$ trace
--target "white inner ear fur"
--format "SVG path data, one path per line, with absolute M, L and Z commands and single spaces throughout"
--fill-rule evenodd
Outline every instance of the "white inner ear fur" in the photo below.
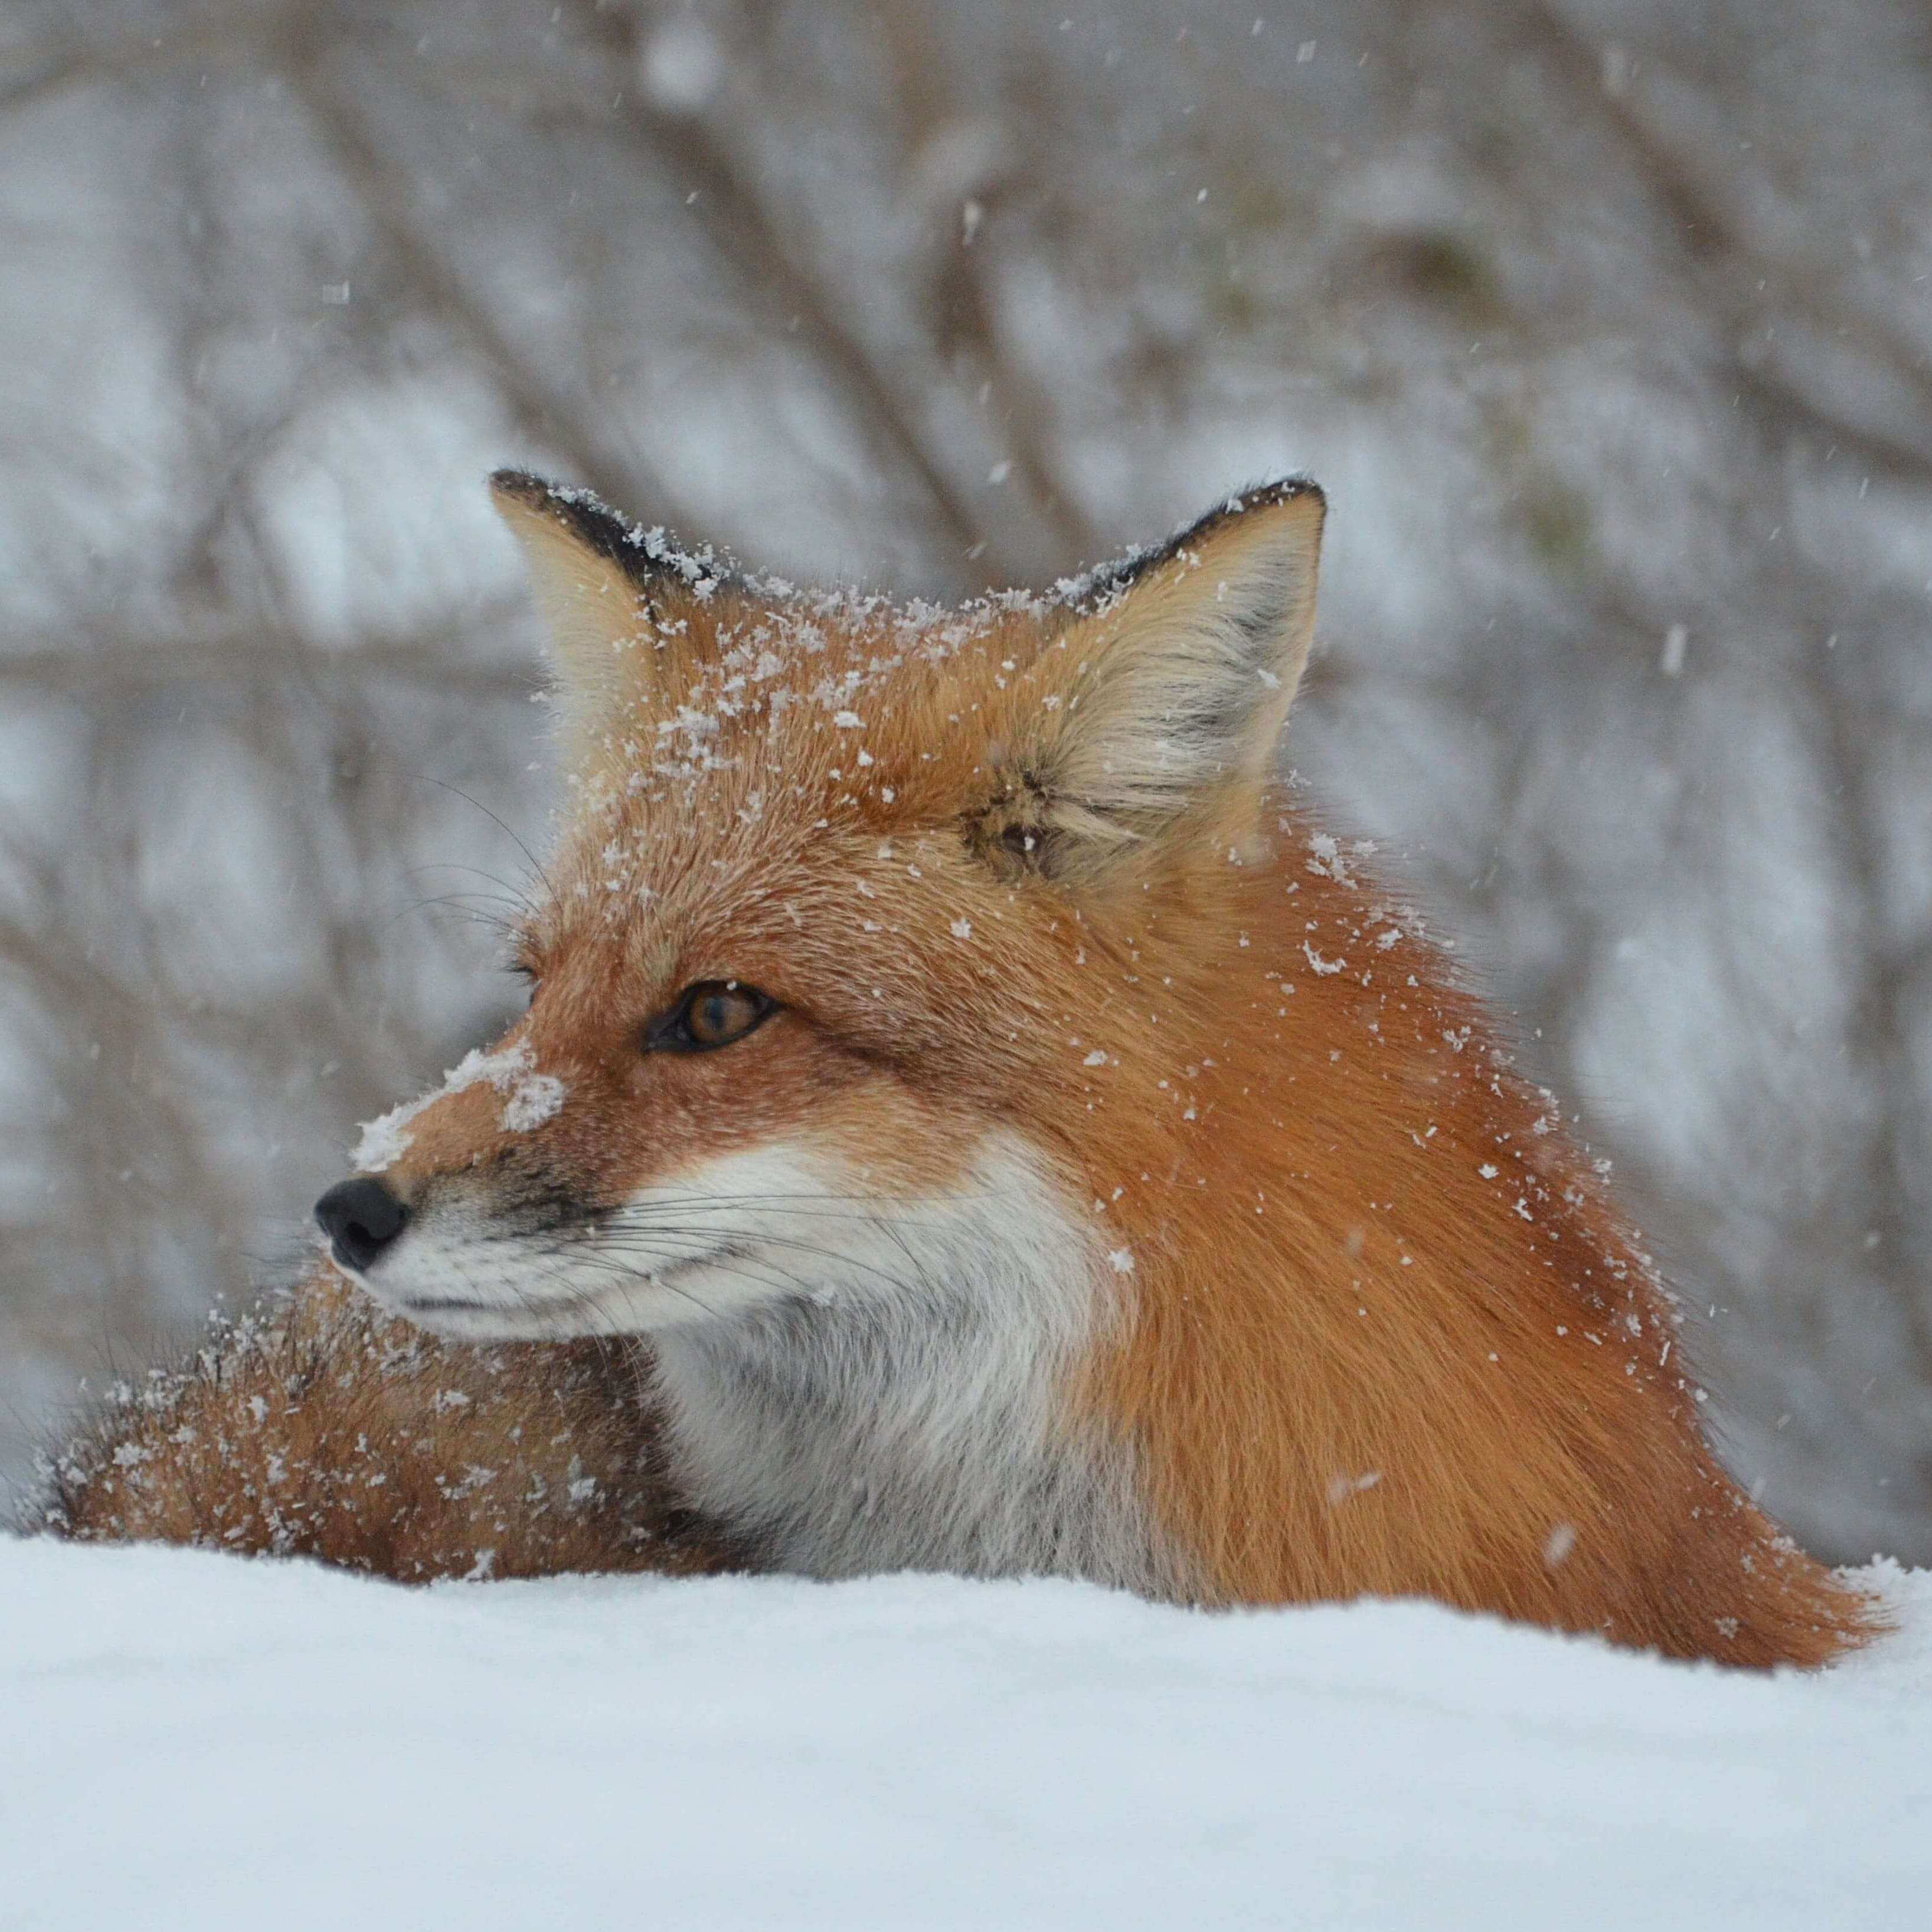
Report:
M 1307 659 L 1312 638 L 1322 507 L 1312 490 L 1233 513 L 1148 570 L 1066 642 L 1083 664 L 1047 759 L 1051 789 L 1071 805 L 1115 820 L 1120 833 L 1149 832 L 1224 778 L 1263 774 Z
M 553 689 L 568 751 L 573 750 L 606 724 L 623 698 L 624 652 L 648 635 L 643 595 L 618 563 L 600 554 L 544 512 L 500 488 L 493 489 L 493 502 L 523 552 L 554 667 Z

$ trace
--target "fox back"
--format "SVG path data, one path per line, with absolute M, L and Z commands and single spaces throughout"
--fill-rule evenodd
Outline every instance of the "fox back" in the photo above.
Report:
M 568 800 L 558 842 L 518 941 L 532 1003 L 505 1040 L 364 1133 L 358 1172 L 320 1208 L 338 1262 L 388 1310 L 458 1341 L 649 1336 L 675 1485 L 760 1562 L 825 1577 L 900 1568 L 1070 1574 L 1202 1605 L 1405 1594 L 1740 1664 L 1821 1661 L 1864 1631 L 1866 1606 L 1775 1532 L 1712 1459 L 1667 1298 L 1549 1101 L 1514 1074 L 1480 1007 L 1360 858 L 1310 824 L 1274 778 L 1276 742 L 1310 648 L 1323 500 L 1290 481 L 1232 500 L 1169 544 L 1055 590 L 944 612 L 761 581 L 626 524 L 586 495 L 506 472 L 496 498 L 524 548 L 553 644 L 554 711 Z

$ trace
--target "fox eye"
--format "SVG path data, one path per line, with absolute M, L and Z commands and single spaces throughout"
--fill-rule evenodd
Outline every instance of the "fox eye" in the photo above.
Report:
M 778 1003 L 760 991 L 734 981 L 700 982 L 686 988 L 670 1008 L 649 1024 L 645 1043 L 649 1050 L 687 1052 L 706 1052 L 732 1044 L 752 1032 L 776 1010 Z

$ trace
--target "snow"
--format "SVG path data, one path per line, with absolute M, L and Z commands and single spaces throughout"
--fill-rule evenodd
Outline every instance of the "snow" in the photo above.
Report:
M 350 1162 L 358 1172 L 382 1172 L 404 1155 L 411 1144 L 410 1124 L 437 1100 L 486 1082 L 508 1100 L 499 1122 L 504 1132 L 527 1132 L 555 1116 L 566 1100 L 566 1088 L 556 1077 L 533 1072 L 534 1059 L 528 1045 L 522 1042 L 490 1053 L 474 1048 L 446 1076 L 440 1088 L 395 1108 L 363 1126 Z
M 1678 1666 L 1418 1605 L 1378 1604 L 1222 1616 L 1175 1611 L 1080 1585 L 904 1576 L 830 1586 L 774 1578 L 568 1580 L 405 1590 L 314 1568 L 182 1551 L 0 1541 L 0 1918 L 19 1927 L 521 1928 L 795 1928 L 1238 1927 L 1673 1928 L 1890 1928 L 1922 1922 L 1932 1858 L 1932 1573 L 1876 1572 L 1900 1613 L 1901 1633 L 1828 1674 L 1762 1678 Z
M 552 1076 L 526 1073 L 516 1084 L 501 1114 L 501 1126 L 506 1132 L 527 1132 L 546 1122 L 560 1112 L 567 1092 L 562 1082 Z
M 724 61 L 715 38 L 700 22 L 686 16 L 670 19 L 650 35 L 642 50 L 640 68 L 646 91 L 659 106 L 672 112 L 694 113 L 706 106 L 716 94 L 724 75 Z

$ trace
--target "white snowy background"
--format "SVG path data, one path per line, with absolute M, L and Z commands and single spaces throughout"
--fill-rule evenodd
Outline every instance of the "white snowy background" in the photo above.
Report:
M 1376 838 L 1521 1018 L 1528 1065 L 1562 1092 L 1692 1300 L 1730 1455 L 1767 1504 L 1830 1557 L 1932 1559 L 1932 26 L 1917 0 L 1061 0 L 1040 7 L 931 0 L 8 0 L 0 18 L 0 1436 L 16 1474 L 82 1377 L 145 1361 L 298 1250 L 307 1203 L 340 1170 L 352 1128 L 454 1061 L 510 1004 L 489 928 L 544 832 L 532 620 L 480 479 L 506 460 L 544 468 L 768 567 L 938 596 L 1050 576 L 1172 526 L 1245 479 L 1306 468 L 1333 494 L 1319 652 L 1287 753 L 1352 833 Z M 518 1611 L 436 1600 L 401 1613 L 508 1644 Z M 754 1646 L 782 1599 L 716 1592 Z M 545 1618 L 614 1616 L 593 1592 Z
M 905 1576 L 828 1586 L 786 1579 L 581 1580 L 403 1589 L 305 1566 L 180 1551 L 0 1544 L 0 1924 L 24 1931 L 442 1931 L 1127 1932 L 1130 1928 L 1290 1928 L 1301 1932 L 1900 1932 L 1924 1924 L 1932 1886 L 1932 1574 L 1875 1574 L 1906 1621 L 1903 1634 L 1822 1677 L 1756 1676 L 1679 1665 L 1412 1604 L 1206 1616 L 1073 1584 Z

